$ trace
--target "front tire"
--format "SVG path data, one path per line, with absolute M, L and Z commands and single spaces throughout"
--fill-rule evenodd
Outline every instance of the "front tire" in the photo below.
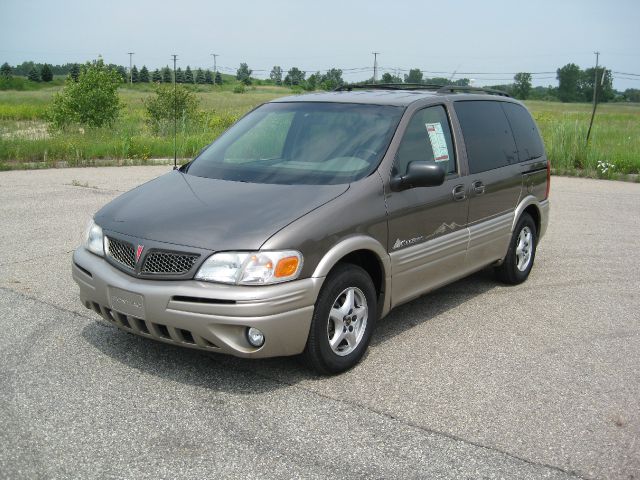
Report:
M 535 223 L 532 218 L 528 213 L 524 213 L 520 218 L 515 228 L 509 245 L 509 249 L 502 265 L 496 268 L 496 272 L 497 276 L 502 282 L 513 285 L 519 284 L 525 281 L 528 277 L 534 263 L 537 244 L 537 232 Z
M 303 354 L 309 366 L 320 374 L 330 374 L 339 373 L 349 369 L 358 363 L 367 349 L 377 316 L 377 302 L 376 293 L 372 280 L 366 271 L 358 266 L 350 264 L 337 265 L 328 276 L 317 299 L 307 344 Z

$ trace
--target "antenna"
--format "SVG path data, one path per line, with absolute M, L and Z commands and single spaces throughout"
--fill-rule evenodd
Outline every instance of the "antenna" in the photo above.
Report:
M 176 67 L 177 55 L 173 53 L 173 74 L 174 96 L 174 102 L 173 100 L 174 106 L 174 170 L 178 169 L 177 168 L 177 145 L 176 141 L 177 135 L 177 102 L 176 79 Z

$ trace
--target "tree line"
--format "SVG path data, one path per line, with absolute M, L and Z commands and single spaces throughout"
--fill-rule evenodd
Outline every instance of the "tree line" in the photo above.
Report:
M 600 102 L 617 101 L 640 102 L 640 89 L 626 89 L 623 93 L 613 89 L 611 70 L 604 67 L 582 69 L 573 62 L 557 69 L 556 74 L 559 86 L 532 87 L 532 73 L 522 72 L 515 74 L 513 83 L 494 85 L 487 87 L 504 91 L 517 98 L 569 102 L 591 102 L 595 85 L 597 89 L 597 95 Z M 318 89 L 331 90 L 345 84 L 342 69 L 330 68 L 325 73 L 317 72 L 308 74 L 297 67 L 292 67 L 285 73 L 281 66 L 276 65 L 271 69 L 268 80 L 258 80 L 252 76 L 252 71 L 246 63 L 241 63 L 236 72 L 236 78 L 242 85 L 261 84 L 283 85 L 296 89 L 311 91 Z M 0 68 L 0 77 L 9 78 L 13 75 L 22 76 L 33 82 L 49 82 L 53 80 L 54 75 L 66 75 L 77 81 L 81 66 L 77 63 L 68 63 L 61 65 L 55 65 L 26 61 L 12 68 L 6 61 Z M 124 82 L 141 83 L 173 83 L 173 71 L 167 66 L 150 72 L 144 64 L 139 70 L 135 64 L 129 72 L 123 65 L 107 64 L 106 67 L 116 71 Z M 469 86 L 472 81 L 468 78 L 453 80 L 442 77 L 425 78 L 420 68 L 411 68 L 408 73 L 401 76 L 387 72 L 382 75 L 380 82 L 390 84 L 420 84 Z M 175 75 L 176 83 L 193 84 L 223 84 L 223 78 L 221 73 L 199 68 L 193 71 L 189 65 L 184 70 L 177 68 Z M 358 83 L 373 83 L 374 79 L 370 78 Z

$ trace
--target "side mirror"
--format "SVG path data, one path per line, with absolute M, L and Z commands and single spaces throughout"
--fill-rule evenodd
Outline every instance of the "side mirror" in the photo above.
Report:
M 398 175 L 392 178 L 390 184 L 391 191 L 401 191 L 413 188 L 433 186 L 438 186 L 443 184 L 445 177 L 445 171 L 438 165 L 430 162 L 418 161 L 409 163 L 407 171 L 405 175 Z

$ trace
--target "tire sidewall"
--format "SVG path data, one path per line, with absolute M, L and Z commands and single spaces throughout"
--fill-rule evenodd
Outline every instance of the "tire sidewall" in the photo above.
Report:
M 519 220 L 515 229 L 514 232 L 509 251 L 509 267 L 516 283 L 522 283 L 527 279 L 534 264 L 537 248 L 537 231 L 536 226 L 532 218 L 529 214 L 523 214 Z M 524 227 L 529 227 L 532 233 L 532 247 L 531 258 L 527 267 L 524 271 L 518 270 L 517 263 L 516 251 L 518 243 L 518 238 Z
M 345 267 L 340 267 L 335 273 L 328 276 L 315 305 L 312 324 L 313 334 L 311 338 L 317 342 L 315 346 L 327 371 L 334 373 L 346 370 L 357 364 L 364 354 L 368 346 L 377 316 L 377 299 L 373 283 L 365 270 L 355 265 L 349 265 Z M 362 291 L 366 299 L 368 311 L 367 324 L 362 339 L 354 351 L 344 356 L 337 355 L 330 347 L 327 332 L 330 311 L 335 301 L 342 292 L 349 287 L 357 287 Z

